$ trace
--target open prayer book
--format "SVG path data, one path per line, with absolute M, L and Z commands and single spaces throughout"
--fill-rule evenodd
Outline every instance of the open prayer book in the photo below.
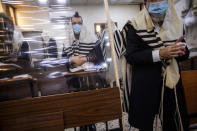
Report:
M 93 63 L 87 62 L 82 65 L 75 68 L 69 68 L 69 71 L 72 72 L 86 71 L 96 70 L 96 68 L 95 68 Z
M 104 59 L 103 54 L 101 50 L 100 43 L 98 44 L 96 44 L 94 48 L 91 50 L 87 56 L 91 61 L 92 62 L 87 62 L 80 66 L 76 67 L 70 67 L 69 70 L 71 72 L 85 71 L 89 71 L 96 70 L 104 69 L 106 67 L 102 64 L 104 63 Z

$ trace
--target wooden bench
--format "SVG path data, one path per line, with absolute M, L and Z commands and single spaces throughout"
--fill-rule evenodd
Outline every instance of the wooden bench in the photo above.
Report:
M 62 131 L 66 128 L 92 124 L 121 118 L 122 114 L 121 109 L 119 88 L 107 88 L 105 89 L 100 89 L 96 90 L 84 91 L 73 93 L 47 96 L 18 100 L 8 101 L 4 102 L 0 102 L 0 131 L 22 131 L 26 130 L 31 131 Z
M 187 109 L 189 116 L 190 120 L 190 124 L 192 124 L 197 123 L 197 70 L 191 70 L 189 71 L 184 71 L 180 74 L 182 74 L 182 82 L 184 87 L 184 91 L 186 100 Z
M 0 103 L 1 101 L 10 100 L 21 99 L 23 98 L 34 97 L 38 96 L 37 85 L 36 87 L 37 81 L 37 79 L 30 77 L 27 77 L 23 78 L 13 78 L 5 80 L 0 80 Z

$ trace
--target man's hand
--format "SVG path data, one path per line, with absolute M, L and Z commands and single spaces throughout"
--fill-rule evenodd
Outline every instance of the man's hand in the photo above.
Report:
M 19 60 L 16 58 L 11 58 L 11 62 L 17 62 Z
M 87 58 L 84 56 L 72 56 L 70 59 L 71 62 L 73 62 L 75 67 L 80 66 L 86 62 L 87 62 Z
M 168 46 L 162 49 L 161 48 L 159 52 L 160 58 L 160 59 L 164 59 L 175 58 L 176 57 L 185 55 L 185 44 L 179 43 L 181 44 L 177 43 L 179 44 L 173 44 L 175 45 Z

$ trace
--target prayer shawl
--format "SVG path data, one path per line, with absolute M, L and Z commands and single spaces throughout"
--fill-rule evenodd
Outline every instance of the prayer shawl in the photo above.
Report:
M 144 41 L 148 43 L 148 46 L 152 47 L 154 50 L 158 50 L 168 45 L 174 44 L 178 38 L 179 39 L 182 36 L 183 32 L 182 30 L 183 26 L 183 25 L 175 11 L 174 4 L 168 4 L 172 6 L 170 6 L 166 13 L 166 18 L 165 16 L 164 22 L 162 26 L 159 35 L 155 30 L 154 25 L 150 16 L 145 7 L 143 11 L 140 12 L 140 13 L 136 18 L 132 19 L 131 23 L 134 28 L 136 29 L 137 33 Z M 163 73 L 164 77 L 166 77 L 166 79 L 165 86 L 166 86 L 172 89 L 175 87 L 180 77 L 178 69 L 178 65 L 174 58 L 170 60 L 168 60 L 168 64 L 169 64 L 165 69 Z M 170 0 L 168 1 L 172 2 Z
M 131 24 L 134 29 L 135 29 L 138 36 L 144 41 L 154 50 L 158 50 L 163 48 L 168 45 L 174 44 L 178 38 L 179 39 L 183 34 L 183 25 L 176 12 L 174 7 L 173 0 L 168 0 L 169 4 L 168 2 L 169 7 L 166 13 L 166 15 L 162 26 L 159 33 L 157 32 L 150 16 L 146 8 L 145 8 L 140 12 L 138 16 L 131 20 L 130 24 Z M 180 78 L 179 70 L 177 62 L 174 58 L 169 60 L 163 61 L 167 66 L 162 66 L 163 72 L 163 82 L 161 100 L 160 110 L 160 114 L 161 122 L 163 119 L 163 100 L 164 88 L 165 86 L 171 88 L 169 89 L 174 89 L 175 94 L 175 98 L 176 96 L 176 86 Z M 179 117 L 180 123 L 181 123 L 180 127 L 181 131 L 183 131 L 182 123 L 179 111 L 178 106 L 177 98 L 176 98 L 177 110 Z
M 69 57 L 74 56 L 87 56 L 89 53 L 94 47 L 97 40 L 96 37 L 95 37 L 88 32 L 85 26 L 82 26 L 82 29 L 80 35 L 79 40 L 75 39 L 73 31 L 72 33 L 73 35 L 71 37 L 72 44 L 70 46 L 66 47 L 64 47 L 64 51 L 63 51 L 66 55 L 67 56 Z
M 129 81 L 131 78 L 131 69 L 130 64 L 128 64 L 125 58 L 126 47 L 125 42 L 123 38 L 122 33 L 116 26 L 112 21 L 112 29 L 113 33 L 115 50 L 117 66 L 118 66 L 118 70 L 120 83 L 121 93 L 122 93 L 123 109 L 124 112 L 128 112 L 129 106 L 129 95 L 131 87 L 131 82 Z M 101 42 L 101 47 L 103 54 L 104 58 L 108 65 L 107 80 L 111 85 L 112 87 L 113 85 L 114 82 L 115 84 L 115 77 L 113 61 L 108 61 L 108 59 L 111 59 L 111 49 L 109 45 L 106 44 L 109 42 L 108 29 L 106 28 L 102 33 L 100 36 Z

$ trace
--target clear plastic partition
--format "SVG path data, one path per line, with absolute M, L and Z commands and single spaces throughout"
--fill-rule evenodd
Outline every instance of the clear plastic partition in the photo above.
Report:
M 120 104 L 123 104 L 123 111 L 128 112 L 129 104 L 129 95 L 131 88 L 131 66 L 127 62 L 125 58 L 126 49 L 125 32 L 122 30 L 126 23 L 139 13 L 143 7 L 142 4 L 143 0 L 0 0 L 0 77 L 0 103 L 12 101 L 19 102 L 27 100 L 41 100 L 55 96 L 66 96 L 80 93 L 81 92 L 93 91 L 106 88 L 112 88 L 118 90 L 109 92 L 109 98 L 103 98 L 104 108 L 101 103 L 98 108 L 87 102 L 85 106 L 96 112 L 102 113 L 106 113 L 105 109 L 110 110 L 106 119 L 119 118 L 122 114 Z M 129 124 L 122 119 L 111 122 L 108 127 L 107 122 L 95 126 L 100 130 L 106 130 L 116 128 L 122 128 L 129 131 Z M 113 104 L 116 99 L 117 106 L 112 107 L 106 104 Z M 121 91 L 123 103 L 119 102 L 120 92 Z M 98 97 L 102 96 L 104 92 L 99 92 Z M 117 115 L 115 116 L 109 116 L 110 113 Z M 81 126 L 80 128 L 87 128 L 87 126 Z M 59 102 L 55 105 L 59 107 Z M 93 117 L 91 113 L 89 119 Z M 63 119 L 67 119 L 66 114 Z M 56 103 L 56 100 L 50 103 Z M 35 117 L 36 113 L 31 116 Z M 87 121 L 92 124 L 91 120 Z M 113 98 L 113 102 L 109 101 Z M 54 110 L 50 108 L 54 114 Z M 88 125 L 89 127 L 96 125 Z M 116 87 L 122 88 L 120 90 Z M 79 107 L 77 109 L 81 111 Z M 124 126 L 126 123 L 126 129 Z M 44 103 L 48 106 L 49 104 Z
M 72 0 L 68 1 L 64 0 L 19 0 L 15 1 L 9 0 L 2 0 L 2 12 L 0 15 L 0 83 L 0 101 L 5 101 L 9 100 L 22 99 L 32 97 L 38 97 L 51 95 L 68 93 L 106 88 L 115 87 L 115 80 L 114 65 L 112 59 L 108 28 L 107 23 L 107 19 L 103 0 L 96 1 L 76 0 Z M 119 23 L 116 21 L 112 21 L 113 30 L 116 30 Z M 116 47 L 117 55 L 116 59 L 121 56 L 122 50 Z M 118 40 L 121 34 L 118 32 L 114 39 Z

